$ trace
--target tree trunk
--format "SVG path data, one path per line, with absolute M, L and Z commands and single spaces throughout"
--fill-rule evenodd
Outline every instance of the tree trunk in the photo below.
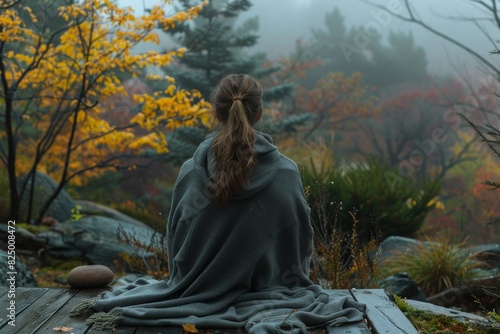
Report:
M 15 133 L 12 126 L 13 100 L 16 90 L 9 86 L 9 83 L 6 77 L 6 70 L 3 55 L 4 44 L 3 41 L 0 45 L 0 77 L 3 88 L 3 94 L 5 98 L 5 127 L 7 146 L 7 167 L 9 183 L 10 197 L 9 219 L 15 221 L 19 219 L 19 209 L 20 205 L 18 189 L 17 188 L 16 165 L 16 146 Z M 1 32 L 4 29 L 0 29 Z

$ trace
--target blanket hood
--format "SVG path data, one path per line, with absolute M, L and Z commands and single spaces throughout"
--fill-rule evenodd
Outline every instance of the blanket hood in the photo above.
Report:
M 249 184 L 240 193 L 233 195 L 232 199 L 240 199 L 249 197 L 263 190 L 274 178 L 277 172 L 277 167 L 279 166 L 282 156 L 276 146 L 274 145 L 270 136 L 264 133 L 256 131 L 256 139 L 255 146 L 258 164 L 250 179 Z M 205 184 L 211 182 L 210 177 L 213 173 L 214 169 L 213 154 L 211 148 L 216 132 L 208 135 L 204 141 L 200 145 L 192 157 L 195 167 L 201 173 L 197 173 L 207 180 L 203 180 Z

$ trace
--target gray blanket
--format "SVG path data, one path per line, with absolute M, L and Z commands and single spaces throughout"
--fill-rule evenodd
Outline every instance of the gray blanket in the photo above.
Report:
M 245 328 L 251 333 L 307 333 L 307 328 L 338 325 L 362 320 L 364 307 L 349 297 L 332 297 L 318 286 L 313 284 L 308 277 L 313 233 L 309 218 L 309 212 L 296 164 L 281 154 L 266 135 L 259 134 L 257 140 L 258 166 L 245 190 L 233 198 L 227 207 L 220 207 L 211 200 L 210 183 L 211 137 L 202 143 L 192 158 L 183 165 L 174 188 L 167 228 L 167 241 L 170 277 L 164 280 L 139 280 L 132 284 L 104 293 L 96 299 L 84 302 L 75 308 L 71 315 L 77 315 L 89 307 L 98 312 L 88 319 L 97 328 L 113 328 L 116 324 L 138 326 L 178 326 L 189 323 L 201 328 Z

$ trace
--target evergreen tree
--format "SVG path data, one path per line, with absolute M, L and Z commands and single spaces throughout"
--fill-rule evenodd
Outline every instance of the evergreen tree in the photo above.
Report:
M 222 77 L 231 73 L 245 73 L 261 79 L 280 69 L 275 67 L 265 69 L 261 66 L 265 60 L 265 54 L 248 54 L 246 50 L 256 44 L 259 37 L 256 33 L 258 29 L 258 22 L 256 18 L 248 20 L 240 26 L 236 26 L 236 20 L 240 14 L 250 9 L 252 5 L 249 0 L 209 0 L 197 18 L 190 22 L 185 22 L 168 31 L 178 43 L 187 48 L 187 53 L 179 60 L 180 66 L 174 69 L 173 75 L 180 86 L 186 88 L 199 90 L 206 99 Z M 266 88 L 264 94 L 264 101 L 280 100 L 290 95 L 294 86 L 290 84 L 284 84 L 279 86 Z M 189 8 L 194 4 L 192 0 L 179 0 L 182 9 Z
M 366 26 L 346 28 L 345 19 L 338 8 L 325 14 L 325 29 L 312 29 L 312 43 L 308 56 L 312 58 L 316 57 L 322 60 L 322 65 L 310 71 L 305 84 L 311 86 L 326 73 L 335 72 L 343 72 L 349 75 L 354 72 L 361 72 L 365 82 L 381 88 L 404 82 L 418 80 L 425 76 L 427 63 L 426 56 L 424 49 L 416 45 L 412 33 L 398 33 L 390 31 L 386 44 L 380 35 L 366 30 Z

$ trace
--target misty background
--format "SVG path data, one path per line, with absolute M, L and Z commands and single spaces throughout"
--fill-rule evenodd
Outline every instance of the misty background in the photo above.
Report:
M 297 40 L 307 41 L 311 36 L 311 29 L 322 29 L 325 25 L 325 14 L 338 8 L 344 17 L 346 27 L 364 27 L 368 23 L 375 20 L 375 16 L 381 11 L 359 0 L 251 0 L 252 8 L 238 17 L 237 25 L 256 17 L 259 24 L 258 33 L 259 37 L 257 45 L 247 50 L 251 52 L 264 52 L 270 60 L 283 56 L 293 51 Z M 457 39 L 477 52 L 491 58 L 488 53 L 495 48 L 487 37 L 471 22 L 453 19 L 467 17 L 481 17 L 482 12 L 479 7 L 466 0 L 412 0 L 411 5 L 424 21 L 437 30 Z M 381 34 L 384 39 L 390 32 L 410 32 L 414 37 L 416 45 L 424 48 L 426 53 L 429 73 L 442 75 L 454 72 L 450 62 L 456 66 L 470 68 L 475 66 L 474 60 L 467 54 L 458 48 L 418 26 L 402 21 L 395 17 L 391 17 L 387 26 L 382 27 Z M 120 0 L 117 2 L 124 6 L 131 6 L 138 13 L 142 13 L 144 8 L 148 8 L 157 3 L 157 0 Z M 165 33 L 160 48 L 167 48 L 172 46 L 172 42 Z M 372 2 L 385 6 L 391 3 L 398 3 L 398 0 L 375 0 Z M 488 24 L 481 24 L 482 28 L 489 32 L 493 31 Z M 147 45 L 151 48 L 158 48 L 153 45 Z M 403 9 L 400 13 L 407 14 Z

